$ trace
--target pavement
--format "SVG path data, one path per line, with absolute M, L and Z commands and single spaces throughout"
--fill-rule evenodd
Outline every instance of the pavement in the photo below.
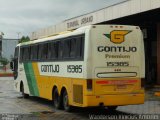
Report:
M 0 77 L 0 81 L 5 81 L 3 80 L 9 81 L 7 80 L 12 81 L 15 79 L 12 77 Z M 11 81 L 11 83 L 12 83 L 12 82 Z
M 113 117 L 113 119 L 117 116 L 119 117 L 126 116 L 134 118 L 140 119 L 141 115 L 150 115 L 150 117 L 154 117 L 156 119 L 160 119 L 160 97 L 154 95 L 155 91 L 160 90 L 156 88 L 156 90 L 152 89 L 146 91 L 146 100 L 144 104 L 140 105 L 135 105 L 121 106 L 116 109 L 118 110 L 112 111 L 108 111 L 107 109 L 95 108 L 75 108 L 73 112 L 69 113 L 62 110 L 55 110 L 51 101 L 35 97 L 29 97 L 29 99 L 24 99 L 21 94 L 13 90 L 13 82 L 14 82 L 13 78 L 9 78 L 3 77 L 5 78 L 0 78 L 0 120 L 8 120 L 9 118 L 15 120 L 45 120 L 74 120 L 81 119 L 79 120 L 98 119 L 110 119 L 107 117 Z

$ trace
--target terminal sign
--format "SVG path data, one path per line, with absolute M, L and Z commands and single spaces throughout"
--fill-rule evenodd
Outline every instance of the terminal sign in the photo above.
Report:
M 93 16 L 87 16 L 89 17 L 85 17 L 81 19 L 77 19 L 67 23 L 67 27 L 68 29 L 71 28 L 79 27 L 80 26 L 94 22 L 93 21 Z

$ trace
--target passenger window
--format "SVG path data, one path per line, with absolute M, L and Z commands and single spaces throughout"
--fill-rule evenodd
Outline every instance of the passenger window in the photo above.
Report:
M 38 57 L 39 60 L 46 60 L 47 59 L 48 45 L 47 43 L 43 44 L 39 44 L 39 48 Z
M 82 37 L 77 37 L 76 40 L 76 47 L 77 45 L 76 49 L 77 47 L 76 54 L 76 58 L 82 58 L 83 57 L 84 49 L 84 38 Z
M 16 47 L 15 50 L 14 58 L 18 58 L 19 51 L 19 47 Z
M 55 59 L 53 60 L 57 59 L 58 55 L 58 45 L 57 47 L 58 42 L 52 42 L 48 44 L 48 58 L 51 59 Z
M 29 46 L 21 46 L 20 49 L 20 62 L 25 61 L 34 60 L 32 61 L 44 60 L 42 61 L 49 60 L 63 61 L 68 60 L 74 61 L 72 60 L 82 60 L 84 56 L 84 35 L 77 35 L 79 36 L 74 36 L 66 38 L 59 40 L 53 40 L 48 43 L 42 43 L 36 44 Z M 15 53 L 15 57 L 18 56 L 18 52 L 17 54 L 18 49 L 16 47 Z
M 24 48 L 21 47 L 20 50 L 20 61 L 21 63 L 24 59 L 23 56 L 24 52 Z
M 31 47 L 27 46 L 25 47 L 24 47 L 23 60 L 26 61 L 30 60 L 30 48 Z
M 63 55 L 63 41 L 59 41 L 57 44 L 58 48 L 58 59 L 62 59 Z
M 70 56 L 71 58 L 75 58 L 76 48 L 76 39 L 74 37 L 71 41 L 71 45 Z
M 64 41 L 63 54 L 64 59 L 66 59 L 70 58 L 70 48 L 71 50 L 70 45 L 70 39 L 68 39 Z
M 35 45 L 31 46 L 31 60 L 37 60 L 38 58 L 38 45 Z

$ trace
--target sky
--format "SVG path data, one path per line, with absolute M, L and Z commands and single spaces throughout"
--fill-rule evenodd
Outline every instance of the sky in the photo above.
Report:
M 114 4 L 125 0 L 0 0 L 0 32 L 4 32 L 4 38 L 8 38 L 17 39 L 22 37 L 23 36 L 28 36 L 33 32 L 39 29 L 48 27 L 49 26 L 54 25 L 63 21 L 67 19 L 81 15 L 100 9 Z

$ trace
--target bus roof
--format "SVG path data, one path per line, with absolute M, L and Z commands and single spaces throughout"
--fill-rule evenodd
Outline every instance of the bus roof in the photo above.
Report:
M 60 39 L 61 38 L 72 36 L 80 34 L 84 34 L 86 30 L 92 28 L 90 27 L 94 25 L 88 25 L 90 26 L 85 26 L 72 31 L 67 31 L 61 32 L 53 36 L 51 36 L 44 38 L 39 39 L 31 41 L 20 43 L 16 46 L 24 46 L 22 45 L 26 46 L 24 45 L 34 44 L 47 41 Z
M 31 41 L 20 43 L 16 46 L 24 46 L 22 45 L 26 46 L 24 45 L 34 44 L 47 41 L 60 39 L 61 38 L 72 36 L 80 34 L 84 34 L 87 29 L 91 29 L 92 27 L 93 26 L 120 26 L 118 25 L 88 25 L 88 26 L 81 27 L 75 30 L 71 31 L 67 31 L 61 32 L 52 36 L 47 37 Z M 133 27 L 129 25 L 120 25 L 121 26 Z M 133 26 L 136 27 L 139 27 L 137 26 Z

